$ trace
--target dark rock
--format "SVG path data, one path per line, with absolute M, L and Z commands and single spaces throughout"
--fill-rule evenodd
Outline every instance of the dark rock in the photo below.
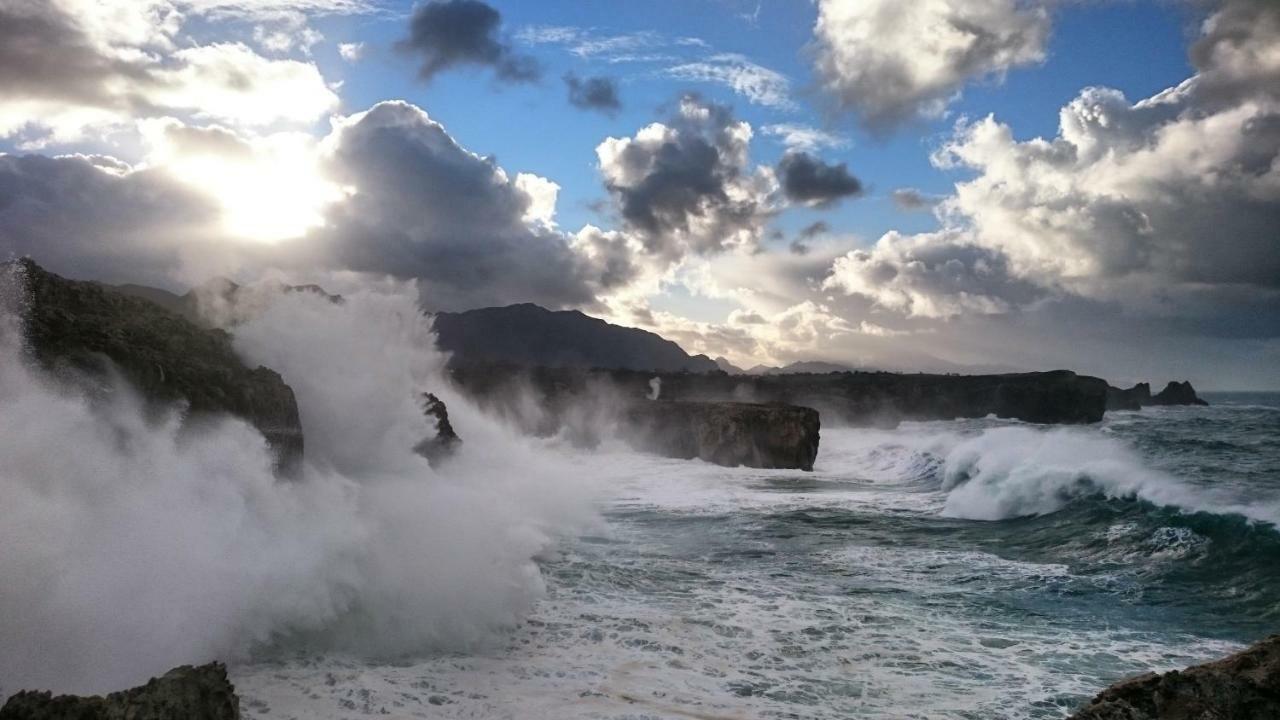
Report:
M 1196 405 L 1205 406 L 1209 404 L 1198 397 L 1191 383 L 1187 382 L 1171 382 L 1159 393 L 1152 397 L 1149 404 L 1161 406 L 1180 405 Z
M 447 408 L 444 402 L 431 393 L 423 393 L 424 413 L 435 421 L 436 429 L 436 435 L 421 442 L 413 450 L 427 458 L 433 466 L 453 454 L 462 442 L 449 421 Z
M 0 710 L 0 720 L 238 720 L 240 716 L 238 699 L 222 663 L 211 663 L 200 667 L 186 666 L 178 667 L 142 686 L 104 696 L 54 696 L 51 692 L 23 691 L 12 696 Z
M 1138 410 L 1151 403 L 1150 385 L 1146 383 L 1139 383 L 1129 389 L 1125 390 L 1109 386 L 1107 392 L 1107 410 Z
M 1162 674 L 1150 673 L 1116 683 L 1101 693 L 1068 720 L 1267 720 L 1280 717 L 1280 635 L 1274 635 L 1241 652 L 1221 660 Z
M 265 367 L 248 368 L 235 353 L 229 335 L 221 330 L 204 328 L 148 300 L 93 282 L 72 281 L 46 271 L 29 259 L 9 263 L 5 271 L 17 273 L 25 288 L 23 312 L 27 343 L 34 358 L 46 368 L 69 377 L 104 378 L 113 366 L 150 403 L 186 402 L 188 420 L 224 412 L 254 424 L 272 447 L 280 474 L 293 475 L 299 470 L 303 455 L 303 437 L 295 395 L 278 373 Z
M 719 369 L 715 362 L 703 355 L 691 356 L 675 343 L 648 331 L 614 325 L 576 311 L 551 311 L 531 303 L 503 307 L 486 308 L 457 313 L 442 312 L 435 315 L 434 325 L 440 349 L 451 353 L 451 365 L 496 364 L 529 367 L 615 368 L 649 371 L 711 372 Z
M 1101 421 L 1106 408 L 1107 384 L 1103 380 L 1066 371 L 972 376 L 854 372 L 813 374 L 733 375 L 722 373 L 659 373 L 663 399 L 714 402 L 736 401 L 793 405 L 817 409 L 826 425 L 893 426 L 904 420 L 942 420 L 995 416 L 1039 423 L 1088 423 Z M 633 402 L 648 396 L 653 373 L 640 372 L 466 365 L 451 369 L 457 385 L 489 407 L 523 397 L 521 389 L 530 390 L 549 416 L 546 425 L 597 397 L 610 396 L 610 402 Z
M 670 457 L 686 459 L 698 458 L 718 465 L 812 470 L 818 452 L 820 423 L 818 412 L 809 408 L 772 404 L 654 400 L 632 404 L 623 414 L 624 436 L 639 449 Z

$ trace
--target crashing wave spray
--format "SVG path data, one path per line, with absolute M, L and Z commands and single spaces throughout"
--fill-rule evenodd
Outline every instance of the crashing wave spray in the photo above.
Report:
M 14 313 L 0 311 L 0 579 L 0 696 L 26 686 L 89 693 L 130 686 L 180 663 L 243 658 L 259 646 L 300 641 L 352 652 L 385 655 L 474 647 L 517 620 L 544 590 L 534 557 L 591 517 L 586 496 L 561 458 L 495 425 L 451 391 L 442 375 L 443 361 L 410 287 L 353 294 L 340 306 L 307 292 L 283 297 L 235 332 L 235 345 L 251 363 L 271 364 L 295 388 L 307 441 L 307 466 L 299 482 L 276 482 L 266 442 L 250 425 L 230 417 L 187 432 L 176 409 L 156 422 L 126 387 L 93 401 L 60 387 L 22 360 L 21 331 Z M 411 448 L 434 430 L 414 400 L 425 387 L 444 397 L 466 445 L 439 473 Z

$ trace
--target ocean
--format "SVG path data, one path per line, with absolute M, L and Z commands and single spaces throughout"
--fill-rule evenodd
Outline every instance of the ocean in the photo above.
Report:
M 579 468 L 609 488 L 599 530 L 572 540 L 538 563 L 547 581 L 546 595 L 500 645 L 488 650 L 382 663 L 326 654 L 290 653 L 233 670 L 249 717 L 595 718 L 617 720 L 677 718 L 1058 718 L 1122 676 L 1169 669 L 1219 657 L 1280 627 L 1280 394 L 1206 395 L 1212 405 L 1111 413 L 1096 427 L 1046 427 L 993 420 L 907 423 L 892 431 L 825 427 L 814 473 L 736 469 L 608 451 L 578 458 Z
M 903 424 L 895 430 L 824 427 L 815 472 L 736 469 L 637 454 L 615 440 L 588 452 L 558 439 L 530 439 L 453 391 L 414 287 L 391 284 L 346 294 L 340 305 L 310 293 L 287 294 L 234 329 L 235 349 L 249 362 L 277 369 L 297 393 L 308 463 L 299 480 L 278 480 L 264 438 L 245 422 L 227 418 L 189 425 L 178 408 L 157 415 L 117 379 L 87 395 L 24 361 L 20 321 L 0 312 L 0 699 L 23 687 L 90 694 L 131 687 L 178 664 L 227 660 L 247 718 L 478 718 L 651 720 L 659 718 L 1059 718 L 1117 678 L 1217 658 L 1280 627 L 1280 395 L 1206 395 L 1214 405 L 1111 413 L 1097 426 L 1047 427 L 991 419 Z M 454 459 L 435 469 L 411 449 L 434 430 L 417 400 L 424 389 L 442 396 L 464 445 Z

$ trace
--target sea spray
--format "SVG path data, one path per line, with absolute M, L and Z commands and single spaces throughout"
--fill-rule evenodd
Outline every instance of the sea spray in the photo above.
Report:
M 256 648 L 296 642 L 375 656 L 472 648 L 519 619 L 544 589 L 534 557 L 548 549 L 556 536 L 589 521 L 588 499 L 563 460 L 489 422 L 448 388 L 429 332 L 410 288 L 355 294 L 339 305 L 308 293 L 289 294 L 237 330 L 236 347 L 252 362 L 274 362 L 298 395 L 308 450 L 305 475 L 296 483 L 274 479 L 267 444 L 249 424 L 228 417 L 190 429 L 177 408 L 155 420 L 123 384 L 94 401 L 60 387 L 23 361 L 20 324 L 12 311 L 0 317 L 0 576 L 0 696 L 24 686 L 74 692 L 97 692 L 133 685 L 176 664 L 248 657 Z M 453 461 L 437 472 L 411 446 L 433 430 L 413 400 L 425 388 L 444 396 L 467 443 Z

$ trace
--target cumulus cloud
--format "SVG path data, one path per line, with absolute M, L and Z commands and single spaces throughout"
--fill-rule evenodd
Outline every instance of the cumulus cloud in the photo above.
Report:
M 418 56 L 421 62 L 418 75 L 427 82 L 444 70 L 461 65 L 485 66 L 492 68 L 499 79 L 510 82 L 526 82 L 536 80 L 540 73 L 537 63 L 532 57 L 517 53 L 499 34 L 501 16 L 497 10 L 478 0 L 433 0 L 417 7 L 410 18 L 409 35 L 396 45 L 401 51 Z
M 828 207 L 843 199 L 860 195 L 862 191 L 862 183 L 849 172 L 846 163 L 828 164 L 805 152 L 799 151 L 786 153 L 777 166 L 782 188 L 787 198 L 793 202 L 812 207 Z
M 874 299 L 882 307 L 914 315 L 941 317 L 965 312 L 992 313 L 1025 306 L 1041 297 L 1070 296 L 1117 304 L 1130 316 L 1173 320 L 1195 312 L 1197 332 L 1217 333 L 1221 327 L 1242 328 L 1240 318 L 1280 298 L 1280 253 L 1276 253 L 1276 228 L 1280 226 L 1280 29 L 1280 5 L 1258 0 L 1235 0 L 1211 15 L 1190 54 L 1197 73 L 1180 85 L 1134 103 L 1112 88 L 1087 88 L 1061 110 L 1058 136 L 1019 141 L 1011 128 L 992 117 L 962 124 L 933 158 L 936 165 L 972 172 L 937 209 L 947 228 L 943 232 L 911 236 L 889 233 L 869 251 L 856 251 L 835 263 L 827 286 Z M 1249 332 L 1280 333 L 1278 322 L 1248 323 Z
M 1001 78 L 1009 69 L 1043 60 L 1050 27 L 1050 16 L 1043 3 L 1011 0 L 820 0 L 818 19 L 814 29 L 813 51 L 820 85 L 838 110 L 850 112 L 865 126 L 875 131 L 885 131 L 916 117 L 939 117 L 967 83 L 983 77 Z
M 621 109 L 621 104 L 616 81 L 607 77 L 594 77 L 580 78 L 572 73 L 567 73 L 563 78 L 567 86 L 569 102 L 574 106 L 586 110 L 594 110 L 610 114 L 614 114 Z
M 748 169 L 748 145 L 753 133 L 749 124 L 735 119 L 728 108 L 685 95 L 676 114 L 666 123 L 653 123 L 628 138 L 606 138 L 597 148 L 600 170 L 625 225 L 641 237 L 648 251 L 675 259 L 690 251 L 697 253 L 717 252 L 733 247 L 755 247 L 759 242 L 765 219 L 773 213 L 776 181 L 768 168 Z
M 134 3 L 79 0 L 23 1 L 0 4 L 0 137 L 17 137 L 27 148 L 80 140 L 90 128 L 105 130 L 129 125 L 134 118 L 181 114 L 252 126 L 283 122 L 309 123 L 337 106 L 337 99 L 312 63 L 286 59 L 267 59 L 240 42 L 177 46 L 176 39 L 186 4 L 153 0 Z
M 365 46 L 363 42 L 339 43 L 338 50 L 341 58 L 348 62 L 358 62 L 364 56 Z

